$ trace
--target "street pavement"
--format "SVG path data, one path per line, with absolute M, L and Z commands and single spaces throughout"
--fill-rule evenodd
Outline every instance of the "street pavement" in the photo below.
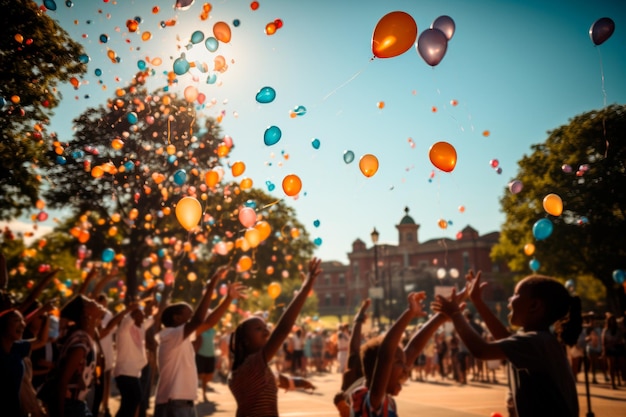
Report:
M 396 399 L 399 415 L 405 416 L 454 417 L 493 417 L 499 413 L 504 417 L 508 416 L 505 403 L 507 389 L 506 377 L 501 370 L 495 375 L 499 383 L 490 383 L 469 381 L 465 386 L 454 381 L 431 377 L 425 382 L 408 381 Z M 338 416 L 332 400 L 340 385 L 340 373 L 323 373 L 313 375 L 308 378 L 317 388 L 312 392 L 279 390 L 278 401 L 280 417 L 311 417 Z M 591 411 L 588 406 L 583 374 L 579 374 L 578 388 L 581 417 L 617 417 L 626 416 L 626 385 L 613 391 L 608 383 L 590 385 L 590 393 Z M 198 417 L 234 417 L 236 410 L 236 404 L 226 384 L 216 381 L 211 384 L 207 402 L 203 402 L 200 388 L 196 408 Z M 119 397 L 114 389 L 113 395 L 110 400 L 110 411 L 113 416 L 119 407 Z

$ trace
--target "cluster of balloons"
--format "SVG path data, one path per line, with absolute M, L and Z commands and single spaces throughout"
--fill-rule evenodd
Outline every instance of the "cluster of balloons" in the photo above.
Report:
M 433 67 L 439 64 L 442 60 L 447 50 L 448 41 L 450 41 L 455 31 L 455 24 L 452 18 L 444 15 L 439 17 L 433 21 L 430 28 L 422 32 L 419 37 L 417 43 L 417 50 L 419 54 L 426 63 Z
M 489 163 L 492 168 L 494 169 L 497 174 L 501 174 L 502 173 L 502 169 L 499 165 L 499 163 L 498 159 L 491 159 Z
M 378 22 L 373 32 L 371 44 L 374 57 L 381 58 L 390 58 L 403 54 L 415 44 L 418 53 L 426 63 L 433 67 L 439 64 L 446 53 L 448 41 L 452 38 L 455 30 L 455 22 L 448 16 L 441 16 L 434 20 L 430 28 L 424 31 L 417 37 L 418 29 L 414 19 L 407 13 L 400 11 L 394 11 L 383 16 Z

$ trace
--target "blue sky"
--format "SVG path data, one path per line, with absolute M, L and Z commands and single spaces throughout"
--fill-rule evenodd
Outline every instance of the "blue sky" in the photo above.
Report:
M 397 243 L 396 226 L 407 207 L 418 224 L 420 241 L 442 237 L 454 238 L 457 232 L 469 224 L 483 234 L 499 229 L 505 218 L 498 201 L 517 172 L 517 162 L 534 144 L 545 141 L 548 131 L 567 123 L 573 116 L 614 103 L 626 103 L 626 8 L 622 1 L 487 1 L 316 1 L 262 0 L 254 12 L 249 1 L 212 1 L 209 20 L 200 20 L 203 2 L 198 0 L 186 11 L 173 10 L 174 1 L 76 1 L 69 9 L 62 0 L 49 15 L 85 46 L 89 58 L 88 71 L 77 91 L 70 84 L 61 88 L 64 99 L 49 127 L 67 141 L 72 131 L 71 121 L 87 107 L 103 104 L 136 73 L 138 60 L 159 57 L 163 61 L 150 81 L 151 89 L 166 86 L 164 71 L 172 70 L 173 61 L 186 51 L 188 59 L 207 63 L 212 70 L 214 56 L 224 55 L 229 69 L 217 75 L 217 83 L 206 84 L 208 74 L 193 70 L 179 77 L 177 92 L 192 84 L 208 98 L 198 116 L 223 116 L 222 129 L 236 146 L 225 163 L 241 160 L 247 165 L 245 175 L 253 179 L 255 187 L 266 190 L 266 180 L 277 185 L 271 194 L 287 200 L 311 235 L 322 240 L 315 254 L 326 260 L 346 261 L 352 242 L 359 237 L 369 244 L 372 227 L 378 228 L 381 243 Z M 371 33 L 384 14 L 400 10 L 412 15 L 421 34 L 438 16 L 450 16 L 457 26 L 441 64 L 431 68 L 412 47 L 398 57 L 372 60 Z M 185 49 L 196 29 L 210 37 L 214 22 L 223 21 L 231 25 L 232 39 L 212 54 L 201 43 Z M 429 147 L 440 140 L 454 145 L 459 161 L 451 174 L 440 171 L 428 160 Z M 589 26 L 603 16 L 615 21 L 615 33 L 603 44 L 595 47 L 589 37 Z M 300 177 L 304 186 L 297 200 L 286 196 L 280 186 L 283 176 L 293 173 Z M 377 156 L 380 166 L 374 177 L 366 178 L 359 169 L 358 160 L 364 153 Z M 270 124 L 282 129 L 282 139 L 272 147 L 264 145 L 263 133 Z M 276 90 L 276 100 L 263 105 L 254 100 L 257 92 L 266 85 Z M 265 25 L 279 18 L 285 25 L 270 37 L 264 33 Z M 126 20 L 141 17 L 138 33 L 127 33 Z M 291 119 L 288 111 L 304 105 L 307 114 Z M 345 150 L 355 153 L 355 161 L 347 165 L 342 158 Z M 107 56 L 108 47 L 121 59 L 114 65 Z M 491 159 L 497 159 L 503 172 L 499 175 L 490 165 Z M 159 23 L 176 18 L 176 26 L 162 28 Z M 444 230 L 437 225 L 440 218 L 453 223 Z M 149 30 L 153 38 L 145 43 L 140 35 Z M 98 41 L 101 33 L 110 36 L 106 45 Z M 151 13 L 154 6 L 160 6 L 159 14 Z M 317 137 L 319 150 L 310 144 Z M 98 68 L 103 72 L 100 78 L 93 73 Z

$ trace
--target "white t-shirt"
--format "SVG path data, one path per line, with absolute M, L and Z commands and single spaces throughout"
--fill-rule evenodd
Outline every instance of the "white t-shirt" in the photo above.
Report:
M 105 337 L 100 339 L 100 344 L 105 360 L 105 371 L 109 371 L 113 369 L 115 365 L 116 358 L 113 337 L 114 331 L 112 331 Z M 102 320 L 101 325 L 102 328 L 105 328 L 113 317 L 113 314 L 107 309 Z
M 147 329 L 152 325 L 153 319 L 151 318 L 145 319 L 140 327 L 136 326 L 133 318 L 128 314 L 122 320 L 117 331 L 116 340 L 116 345 L 117 355 L 114 373 L 116 377 L 121 375 L 139 378 L 143 368 L 147 363 L 147 358 L 145 348 L 145 334 Z
M 195 339 L 195 332 L 191 333 L 187 338 L 183 340 L 184 330 L 184 325 L 176 327 L 166 327 L 156 334 L 156 338 L 159 343 L 157 351 L 157 361 L 159 369 L 159 376 L 154 404 L 164 404 L 170 400 L 188 400 L 195 401 L 197 394 L 198 378 L 195 360 L 195 351 L 191 342 Z

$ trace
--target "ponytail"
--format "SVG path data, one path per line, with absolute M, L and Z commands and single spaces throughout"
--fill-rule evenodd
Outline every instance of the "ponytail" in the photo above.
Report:
M 569 314 L 564 319 L 557 323 L 558 334 L 561 342 L 568 346 L 572 346 L 576 344 L 582 330 L 582 310 L 580 297 L 574 296 L 570 298 L 570 305 Z

